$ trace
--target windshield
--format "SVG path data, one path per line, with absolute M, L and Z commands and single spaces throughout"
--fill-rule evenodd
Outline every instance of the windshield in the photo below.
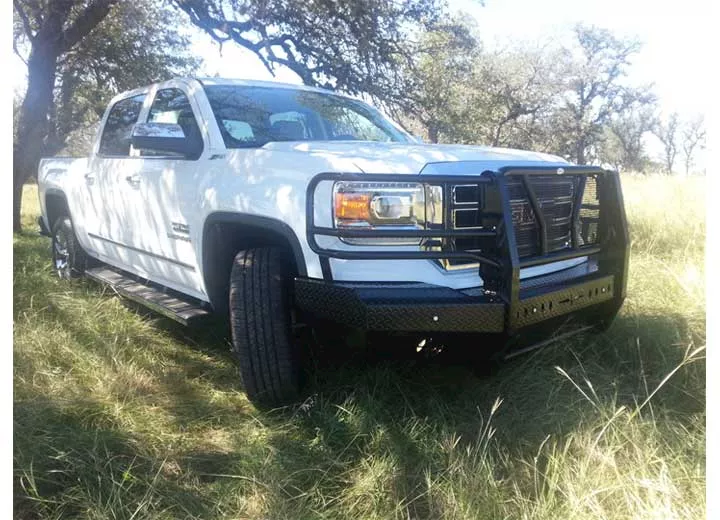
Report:
M 340 96 L 296 89 L 243 86 L 212 85 L 204 87 L 227 148 L 259 147 L 269 142 L 285 141 L 354 140 L 360 141 L 409 142 L 410 138 L 384 118 L 379 111 L 361 102 Z

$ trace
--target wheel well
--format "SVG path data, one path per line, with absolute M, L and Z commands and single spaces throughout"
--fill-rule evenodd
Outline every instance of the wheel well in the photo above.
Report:
M 46 214 L 48 221 L 48 229 L 51 230 L 56 220 L 61 216 L 66 215 L 70 215 L 69 209 L 66 198 L 62 193 L 47 193 L 45 198 Z
M 294 275 L 307 275 L 306 267 L 300 244 L 292 229 L 281 221 L 249 215 L 223 213 L 209 216 L 204 226 L 202 259 L 204 283 L 211 303 L 216 311 L 223 313 L 227 311 L 228 295 L 228 284 L 234 258 L 238 252 L 246 249 L 260 247 L 278 247 L 285 252 Z

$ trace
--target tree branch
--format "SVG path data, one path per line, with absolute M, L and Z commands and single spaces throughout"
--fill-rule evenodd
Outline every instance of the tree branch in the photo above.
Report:
M 17 46 L 17 40 L 15 37 L 13 40 L 13 50 L 14 52 L 25 65 L 27 66 L 28 64 L 27 60 L 22 56 Z
M 63 51 L 68 51 L 95 28 L 108 14 L 112 5 L 119 0 L 97 0 L 90 3 L 71 25 L 64 31 L 61 37 Z
M 26 14 L 22 8 L 18 0 L 13 0 L 13 4 L 14 8 L 18 14 L 22 22 L 25 33 L 28 38 L 31 42 L 34 40 L 34 36 L 32 33 L 32 28 L 29 20 Z M 16 47 L 16 43 L 14 39 L 13 45 L 15 51 Z

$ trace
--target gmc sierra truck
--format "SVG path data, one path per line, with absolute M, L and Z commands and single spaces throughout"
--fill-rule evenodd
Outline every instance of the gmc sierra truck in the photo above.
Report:
M 300 396 L 301 348 L 293 331 L 298 323 L 319 327 L 331 322 L 350 329 L 422 339 L 460 333 L 470 338 L 464 348 L 483 349 L 498 343 L 505 358 L 574 331 L 607 328 L 625 298 L 628 263 L 628 236 L 619 175 L 598 167 L 573 165 L 560 157 L 534 152 L 476 146 L 423 144 L 363 101 L 320 89 L 275 83 L 214 79 L 176 79 L 119 94 L 108 106 L 89 158 L 44 158 L 39 165 L 40 227 L 52 240 L 52 266 L 63 279 L 83 275 L 112 286 L 119 293 L 187 325 L 211 314 L 227 316 L 244 389 L 253 401 L 281 405 Z M 518 346 L 528 337 L 535 337 L 533 345 Z

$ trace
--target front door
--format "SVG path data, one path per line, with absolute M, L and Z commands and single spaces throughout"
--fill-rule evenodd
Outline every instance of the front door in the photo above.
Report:
M 191 229 L 191 212 L 199 206 L 198 196 L 200 183 L 199 153 L 196 157 L 175 156 L 143 150 L 137 158 L 139 164 L 137 190 L 131 217 L 132 225 L 137 231 L 133 237 L 133 247 L 141 252 L 141 267 L 156 282 L 200 298 L 204 296 L 199 263 L 195 246 L 201 230 Z M 181 88 L 160 88 L 155 94 L 144 122 L 168 123 L 179 124 L 186 135 L 202 135 L 196 116 L 197 110 L 191 103 L 188 95 Z M 207 139 L 203 138 L 207 149 Z

